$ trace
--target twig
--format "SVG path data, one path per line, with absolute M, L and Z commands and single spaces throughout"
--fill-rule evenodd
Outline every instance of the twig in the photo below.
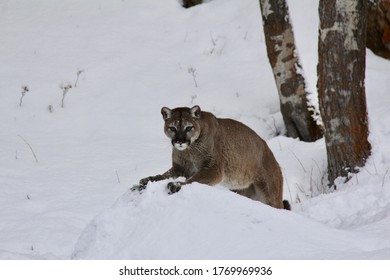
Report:
M 299 204 L 302 211 L 304 210 L 303 207 L 303 205 L 298 193 L 296 195 L 296 203 L 298 203 Z
M 62 84 L 60 85 L 60 89 L 62 89 L 63 93 L 62 101 L 61 103 L 61 107 L 64 108 L 64 101 L 65 97 L 69 90 L 70 89 L 72 88 L 72 85 L 68 83 L 69 84 L 64 85 Z
M 19 105 L 21 108 L 23 100 L 24 96 L 28 93 L 26 92 L 29 92 L 29 90 L 28 86 L 22 86 L 22 89 L 21 96 Z
M 85 71 L 83 70 L 78 70 L 77 73 L 77 77 L 75 82 L 74 85 L 75 89 L 77 86 L 77 82 L 78 84 L 79 76 Z
M 211 51 L 210 50 L 210 54 L 214 54 L 213 53 L 216 47 L 216 42 L 213 37 L 211 32 L 210 31 L 210 36 L 213 47 Z
M 197 76 L 196 71 L 196 69 L 192 67 L 189 67 L 188 69 L 188 73 L 192 75 L 194 83 L 195 83 L 195 87 L 198 88 L 198 85 L 196 79 L 196 74 Z
M 383 177 L 382 182 L 382 189 L 384 186 L 385 182 L 385 178 L 388 173 L 389 170 L 387 169 Z
M 211 31 L 210 34 L 209 32 L 210 36 L 213 46 L 216 46 L 216 42 L 213 37 Z
M 290 148 L 289 150 L 297 160 L 299 162 L 305 173 L 307 173 L 307 171 L 304 166 L 300 160 L 296 155 Z
M 35 159 L 36 163 L 38 163 L 38 160 L 36 155 L 33 149 L 29 143 L 20 135 L 18 135 L 19 139 L 20 137 L 30 149 Z
M 117 170 L 115 171 L 116 173 L 117 180 L 119 184 L 121 183 L 120 180 Z
M 375 163 L 375 160 L 373 160 L 373 163 L 376 174 L 378 175 L 378 171 Z
M 219 52 L 219 56 L 221 56 L 223 51 L 225 47 L 225 43 L 221 48 Z
M 309 188 L 311 193 L 311 197 L 312 197 L 316 196 L 314 195 L 313 180 L 313 166 L 311 169 L 310 175 L 310 179 Z

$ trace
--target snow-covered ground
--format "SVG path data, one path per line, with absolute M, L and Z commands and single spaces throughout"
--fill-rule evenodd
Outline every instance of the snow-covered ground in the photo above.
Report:
M 80 0 L 32 1 L 14 0 L 0 2 L 0 259 L 318 259 L 390 259 L 390 140 L 389 88 L 390 62 L 367 52 L 367 68 L 366 87 L 370 126 L 370 140 L 373 150 L 366 166 L 346 184 L 340 183 L 336 192 L 329 193 L 326 183 L 326 154 L 324 141 L 305 143 L 282 136 L 284 131 L 276 89 L 265 48 L 258 0 L 214 0 L 188 10 L 182 9 L 177 0 L 156 1 L 152 0 Z M 293 211 L 278 210 L 234 194 L 219 186 L 213 188 L 195 183 L 185 187 L 176 195 L 168 195 L 163 182 L 150 184 L 143 193 L 132 192 L 128 189 L 141 178 L 166 171 L 170 166 L 171 144 L 164 134 L 160 107 L 191 106 L 195 104 L 220 117 L 234 118 L 250 126 L 268 142 L 282 168 L 285 179 L 284 195 L 293 205 Z M 309 0 L 288 0 L 298 47 L 310 91 L 315 93 L 317 53 L 317 2 Z M 66 85 L 72 85 L 64 99 L 64 109 L 60 105 Z M 19 106 L 23 86 L 29 89 Z

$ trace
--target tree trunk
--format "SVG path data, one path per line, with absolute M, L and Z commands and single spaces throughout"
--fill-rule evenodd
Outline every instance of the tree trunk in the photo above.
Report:
M 367 30 L 367 39 L 366 46 L 372 50 L 375 54 L 381 56 L 385 58 L 390 59 L 390 0 L 372 0 L 368 2 Z
M 196 5 L 201 4 L 202 4 L 203 1 L 201 0 L 183 0 L 183 7 L 185 8 L 189 8 Z
M 368 141 L 368 119 L 367 115 L 364 80 L 365 74 L 366 13 L 367 0 L 320 0 L 319 5 L 320 26 L 319 33 L 319 45 L 318 82 L 319 104 L 323 122 L 328 161 L 328 177 L 330 185 L 334 185 L 335 179 L 340 176 L 349 179 L 349 173 L 358 173 L 358 167 L 363 166 L 370 153 L 371 147 Z
M 287 135 L 294 138 L 299 138 L 304 141 L 311 142 L 321 138 L 322 134 L 321 128 L 316 122 L 313 117 L 314 108 L 308 104 L 307 96 L 308 94 L 305 83 L 304 78 L 301 73 L 303 72 L 296 51 L 293 30 L 289 20 L 289 14 L 286 0 L 260 0 L 260 4 L 268 56 L 273 72 L 279 95 L 281 111 L 287 131 Z

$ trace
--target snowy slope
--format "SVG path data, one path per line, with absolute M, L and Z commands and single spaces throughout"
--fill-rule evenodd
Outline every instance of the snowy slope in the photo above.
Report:
M 390 173 L 389 117 L 387 113 L 389 101 L 387 79 L 390 73 L 390 63 L 368 53 L 366 84 L 373 154 L 365 168 L 347 184 L 340 184 L 337 192 L 328 194 L 326 183 L 326 154 L 323 139 L 313 143 L 303 143 L 280 135 L 284 130 L 275 86 L 265 49 L 257 0 L 214 0 L 188 10 L 182 9 L 176 0 L 155 1 L 143 0 L 104 1 L 100 0 L 32 1 L 15 0 L 0 2 L 0 166 L 0 259 L 135 258 L 187 258 L 192 259 L 299 258 L 314 259 L 333 258 L 390 258 Z M 293 211 L 276 210 L 231 193 L 221 187 L 211 188 L 194 183 L 173 196 L 168 196 L 163 183 L 151 184 L 141 196 L 128 189 L 141 178 L 163 172 L 169 168 L 171 147 L 163 132 L 160 110 L 162 106 L 191 106 L 195 104 L 221 117 L 230 117 L 244 122 L 266 139 L 282 167 L 285 178 L 284 196 L 293 203 Z M 316 49 L 317 7 L 315 1 L 289 0 L 298 47 L 310 89 L 315 93 L 317 56 Z M 62 86 L 72 84 L 61 109 Z M 19 107 L 22 86 L 28 86 L 29 90 Z M 37 163 L 28 144 L 36 155 Z
M 225 189 L 213 188 L 194 183 L 175 195 L 168 195 L 164 183 L 151 184 L 143 193 L 129 192 L 125 194 L 110 208 L 100 215 L 86 228 L 75 249 L 73 258 L 94 259 L 318 259 L 327 259 L 382 258 L 390 255 L 390 249 L 372 252 L 371 250 L 382 250 L 383 245 L 389 246 L 390 242 L 384 238 L 375 238 L 357 235 L 353 233 L 330 228 L 285 210 L 278 210 L 232 193 Z

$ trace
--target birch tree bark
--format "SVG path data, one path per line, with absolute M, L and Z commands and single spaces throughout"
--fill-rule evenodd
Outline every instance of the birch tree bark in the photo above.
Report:
M 349 179 L 349 173 L 358 172 L 358 167 L 363 166 L 370 153 L 371 147 L 368 141 L 368 118 L 367 114 L 364 82 L 365 74 L 366 15 L 367 7 L 367 0 L 319 0 L 319 9 L 320 23 L 319 36 L 318 89 L 320 110 L 324 126 L 324 132 L 327 151 L 328 165 L 328 177 L 330 185 L 334 184 L 335 179 L 340 176 Z
M 292 27 L 290 23 L 288 8 L 286 0 L 260 0 L 260 5 L 263 21 L 263 25 L 268 56 L 273 72 L 279 95 L 281 112 L 287 131 L 287 136 L 300 139 L 304 141 L 311 142 L 321 138 L 322 134 L 321 128 L 316 122 L 313 117 L 314 108 L 308 104 L 307 96 L 308 94 L 306 87 L 304 78 L 301 73 L 303 73 L 296 51 L 294 36 Z

